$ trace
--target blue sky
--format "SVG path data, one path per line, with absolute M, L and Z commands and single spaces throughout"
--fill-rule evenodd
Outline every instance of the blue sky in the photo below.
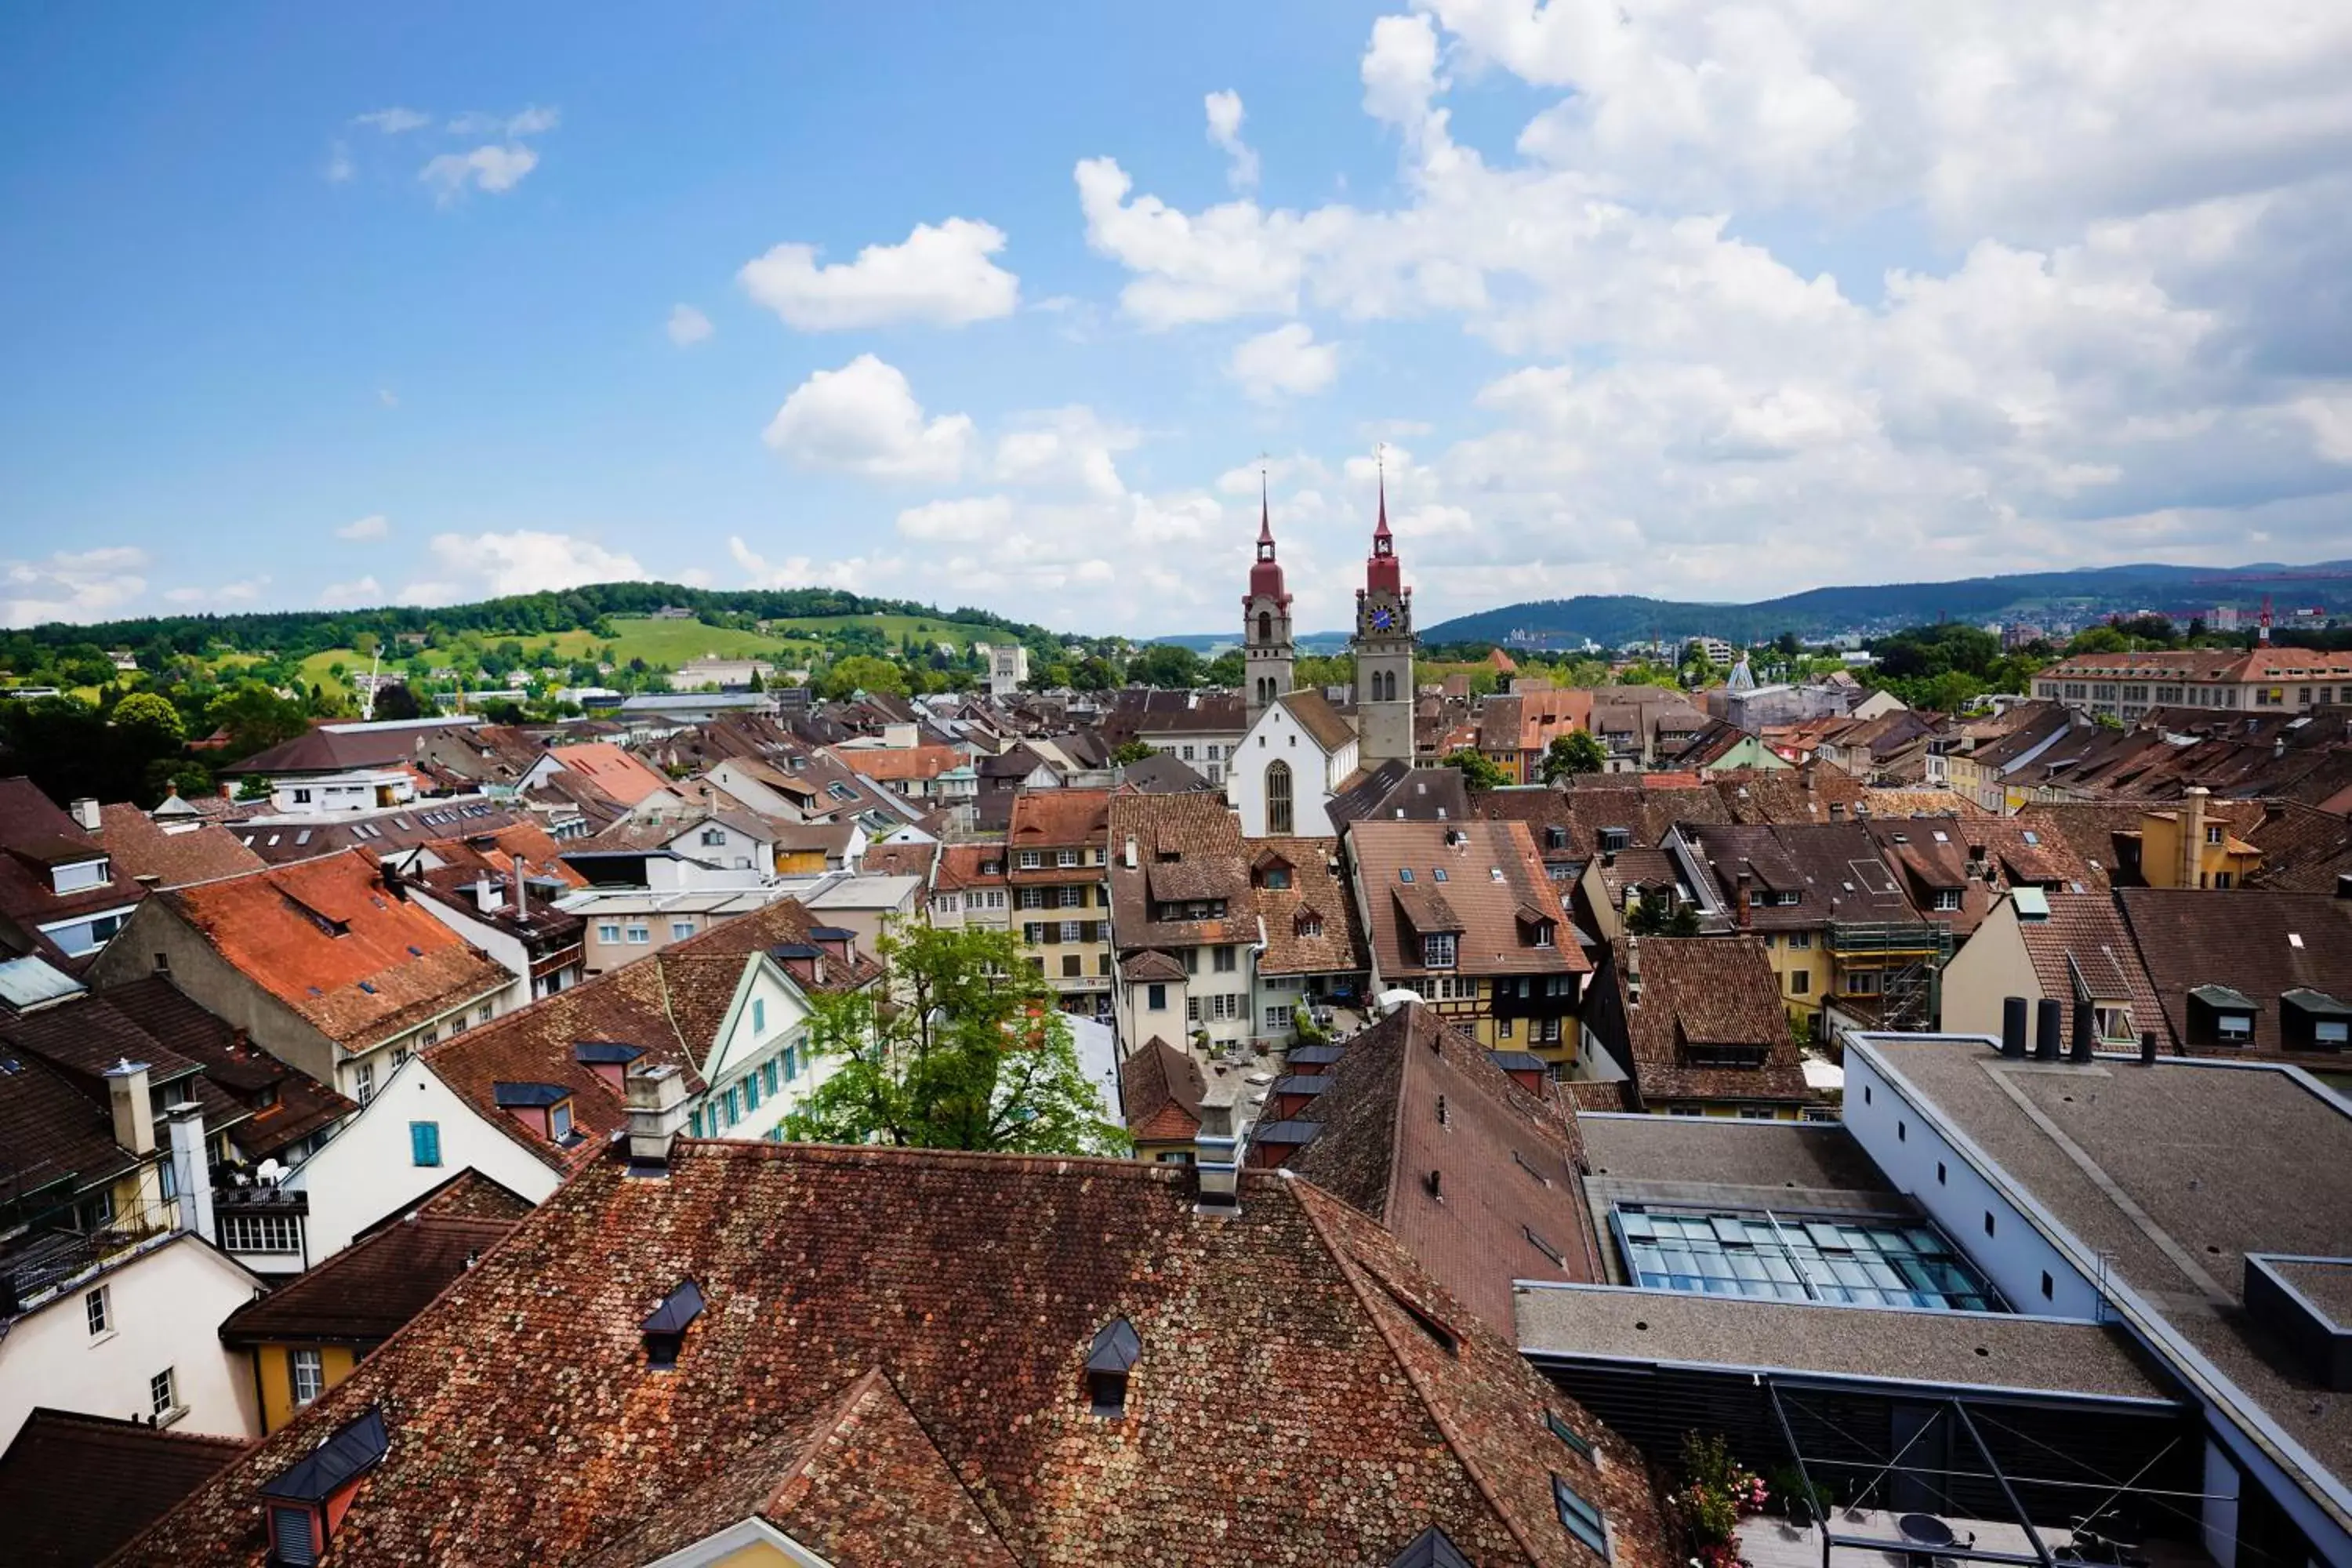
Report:
M 2217 561 L 2347 553 L 2352 469 L 2352 20 L 2284 3 L 2099 10 L 1989 0 L 1927 27 L 1763 1 L 1702 7 L 1435 0 L 1419 8 L 1265 5 L 887 7 L 408 6 L 14 7 L 0 16 L 0 276 L 10 301 L 0 388 L 0 619 L 463 598 L 629 574 L 729 585 L 835 584 L 1107 631 L 1213 630 L 1233 615 L 1265 452 L 1304 625 L 1340 624 L 1370 521 L 1373 443 L 1389 441 L 1391 508 L 1425 620 L 1510 599 L 1591 591 L 1741 598 L 1822 583 L 2127 559 Z

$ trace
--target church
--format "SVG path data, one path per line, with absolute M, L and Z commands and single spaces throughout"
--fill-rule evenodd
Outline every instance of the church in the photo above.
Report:
M 1386 513 L 1384 479 L 1363 585 L 1358 589 L 1350 646 L 1356 658 L 1355 721 L 1352 725 L 1316 690 L 1296 690 L 1292 605 L 1271 528 L 1269 505 L 1262 490 L 1261 526 L 1243 606 L 1247 729 L 1227 768 L 1226 790 L 1247 837 L 1334 835 L 1327 804 L 1359 775 L 1391 763 L 1413 763 L 1414 645 L 1411 589 L 1404 586 Z

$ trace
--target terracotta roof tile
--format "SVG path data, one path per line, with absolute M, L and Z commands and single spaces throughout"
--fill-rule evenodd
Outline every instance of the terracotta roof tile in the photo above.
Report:
M 1591 965 L 1569 935 L 1570 925 L 1556 886 L 1547 875 L 1524 823 L 1475 820 L 1454 823 L 1364 821 L 1349 828 L 1349 846 L 1365 894 L 1377 962 L 1384 978 L 1429 973 L 1417 942 L 1409 948 L 1402 904 L 1390 892 L 1407 893 L 1438 918 L 1431 894 L 1445 907 L 1444 918 L 1460 930 L 1456 972 L 1468 975 L 1585 973 Z M 1524 933 L 1516 910 L 1530 903 L 1556 921 L 1553 947 L 1535 947 Z
M 142 1422 L 36 1407 L 0 1458 L 0 1519 L 7 1520 L 8 1561 L 17 1568 L 84 1568 L 105 1560 L 111 1552 L 234 1460 L 245 1447 L 243 1440 L 156 1430 Z
M 590 742 L 549 748 L 565 771 L 583 776 L 625 806 L 632 806 L 666 788 L 670 781 L 637 756 L 611 742 Z
M 160 886 L 170 887 L 261 869 L 266 863 L 222 825 L 194 818 L 173 823 L 158 823 L 135 805 L 125 803 L 103 806 L 99 841 L 112 858 L 121 875 L 132 879 L 153 876 Z
M 1811 1100 L 1773 969 L 1760 938 L 1711 935 L 1698 938 L 1647 937 L 1612 944 L 1614 1013 L 1632 1051 L 1630 1068 L 1638 1099 L 1644 1105 L 1691 1100 L 1799 1103 Z M 1726 1066 L 1706 1058 L 1713 1052 L 1750 1047 L 1761 1053 L 1755 1066 Z M 1638 1006 L 1632 998 L 1633 955 L 1637 953 L 1642 987 Z
M 1246 841 L 1252 856 L 1256 904 L 1266 944 L 1257 965 L 1263 974 L 1339 974 L 1361 973 L 1369 966 L 1361 924 L 1338 864 L 1339 840 L 1317 837 L 1270 837 Z M 1278 864 L 1289 871 L 1289 888 L 1271 887 L 1269 872 Z
M 2301 987 L 2316 991 L 2341 1003 L 2352 1004 L 2352 900 L 2264 891 L 2132 888 L 2116 893 L 2177 1047 L 2195 1055 L 2274 1055 L 2283 1051 L 2281 994 Z M 2251 1046 L 2243 1049 L 2191 1044 L 2187 994 L 2200 986 L 2218 984 L 2241 993 L 2255 1004 Z
M 1120 1095 L 1129 1131 L 1136 1140 L 1152 1142 L 1192 1138 L 1200 1131 L 1202 1101 L 1207 1087 L 1198 1061 L 1156 1037 L 1123 1058 L 1120 1065 Z
M 517 1221 L 420 1213 L 396 1221 L 229 1315 L 219 1326 L 221 1340 L 235 1348 L 286 1341 L 320 1341 L 370 1346 L 387 1338 L 423 1310 L 512 1229 Z
M 1020 1562 L 1236 1564 L 1297 1559 L 1386 1562 L 1433 1523 L 1475 1561 L 1595 1565 L 1559 1525 L 1549 1489 L 1556 1472 L 1608 1511 L 1618 1563 L 1663 1568 L 1672 1561 L 1640 1457 L 1549 1384 L 1372 1224 L 1300 1180 L 1244 1173 L 1238 1217 L 1197 1215 L 1185 1173 L 1134 1163 L 689 1141 L 661 1180 L 630 1179 L 618 1158 L 599 1161 L 561 1190 L 425 1314 L 127 1551 L 122 1564 L 257 1564 L 265 1546 L 257 1489 L 361 1409 L 379 1406 L 393 1435 L 388 1455 L 357 1492 L 330 1550 L 346 1568 L 438 1560 L 484 1564 L 583 1561 L 731 1475 L 753 1496 L 782 1438 L 816 1432 L 877 1371 L 917 1419 L 943 1463 L 925 1466 L 911 1434 L 845 1442 L 844 1465 L 869 1443 L 880 1507 L 851 1494 L 808 1510 L 849 1524 L 896 1511 L 947 1519 L 959 1489 Z M 1118 1419 L 1089 1414 L 1079 1371 L 1096 1332 L 1123 1316 L 1142 1345 Z M 706 1300 L 672 1372 L 647 1371 L 636 1325 L 681 1279 Z M 1543 1442 L 1547 1413 L 1603 1448 L 1605 1465 Z M 903 1536 L 883 1536 L 883 1553 L 915 1552 Z

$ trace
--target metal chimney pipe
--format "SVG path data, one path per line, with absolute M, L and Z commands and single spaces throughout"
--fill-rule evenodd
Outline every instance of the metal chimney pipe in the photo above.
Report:
M 2011 995 L 2004 998 L 2002 1005 L 2002 1021 L 2000 1050 L 2004 1057 L 2021 1060 L 2028 1053 L 2029 1004 L 2025 997 Z
M 2069 1058 L 2076 1064 L 2088 1064 L 2094 1059 L 2095 1035 L 2095 1009 L 2090 1002 L 2078 999 L 2074 1004 Z
M 2053 1063 L 2062 1059 L 2062 1046 L 2063 1035 L 2063 1006 L 2057 999 L 2044 998 L 2038 1002 L 2036 1022 L 2035 1059 Z
M 2143 1030 L 2139 1042 L 2139 1060 L 2143 1066 L 2155 1066 L 2158 1058 L 2158 1037 L 2154 1030 Z

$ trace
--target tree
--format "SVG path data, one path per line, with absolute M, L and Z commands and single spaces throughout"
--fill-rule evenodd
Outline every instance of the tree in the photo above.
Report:
M 184 727 L 178 710 L 163 697 L 148 690 L 126 695 L 112 710 L 111 721 L 119 730 L 132 737 L 152 755 L 176 749 L 184 742 Z
M 1207 684 L 1226 688 L 1239 688 L 1247 678 L 1244 656 L 1237 649 L 1229 649 L 1210 662 L 1204 674 Z
M 1628 933 L 1634 936 L 1696 937 L 1701 934 L 1698 910 L 1693 903 L 1672 904 L 1671 896 L 1662 893 L 1657 896 L 1644 896 L 1628 911 L 1625 923 Z
M 824 677 L 823 690 L 826 698 L 836 700 L 850 699 L 861 691 L 896 696 L 906 696 L 909 690 L 905 671 L 888 659 L 869 654 L 852 654 L 837 659 Z
M 1463 773 L 1466 788 L 1473 792 L 1482 792 L 1501 786 L 1508 783 L 1507 777 L 1498 764 L 1473 748 L 1463 747 L 1442 758 L 1443 765 L 1454 767 Z
M 236 795 L 236 801 L 247 802 L 266 800 L 271 797 L 271 787 L 267 778 L 258 774 L 248 774 L 241 781 Z
M 1127 765 L 1146 760 L 1155 754 L 1155 747 L 1139 740 L 1133 740 L 1120 745 L 1111 752 L 1111 762 L 1120 765 Z
M 1202 664 L 1195 651 L 1178 644 L 1154 644 L 1141 650 L 1129 666 L 1128 674 L 1130 680 L 1162 689 L 1185 689 L 1202 684 Z
M 373 715 L 378 721 L 412 720 L 423 717 L 422 708 L 409 685 L 404 682 L 395 682 L 378 689 L 374 696 Z
M 1101 1119 L 1102 1096 L 1079 1062 L 1067 1021 L 1009 931 L 917 925 L 887 927 L 876 945 L 885 977 L 877 987 L 814 994 L 808 1050 L 837 1062 L 830 1076 L 786 1119 L 786 1134 L 794 1140 L 1035 1153 L 1100 1154 L 1126 1152 L 1126 1135 Z
M 1597 773 L 1605 770 L 1608 761 L 1607 748 L 1598 738 L 1587 731 L 1577 731 L 1552 738 L 1540 765 L 1542 781 L 1548 784 L 1556 784 L 1567 776 Z
M 306 705 L 279 697 L 270 687 L 257 680 L 244 680 L 215 699 L 206 713 L 211 723 L 228 731 L 228 754 L 241 759 L 303 733 L 309 727 Z

